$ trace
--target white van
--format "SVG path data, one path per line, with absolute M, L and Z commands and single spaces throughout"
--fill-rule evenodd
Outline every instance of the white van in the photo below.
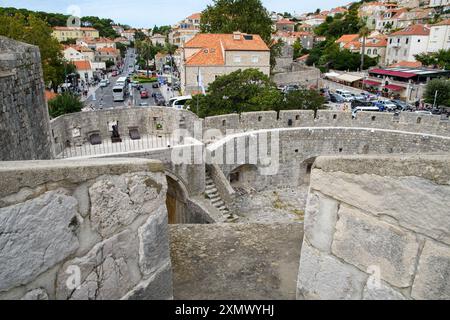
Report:
M 373 106 L 359 106 L 361 107 L 356 107 L 352 112 L 352 117 L 355 118 L 356 118 L 358 112 L 362 111 L 363 112 L 380 112 L 380 111 L 379 107 Z
M 352 95 L 352 93 L 350 91 L 342 89 L 336 89 L 336 91 L 335 89 L 336 93 L 342 96 L 345 95 Z
M 190 95 L 188 96 L 183 96 L 171 98 L 168 103 L 168 107 L 172 107 L 178 109 L 186 109 L 186 107 L 185 107 L 188 102 L 192 100 L 192 96 Z

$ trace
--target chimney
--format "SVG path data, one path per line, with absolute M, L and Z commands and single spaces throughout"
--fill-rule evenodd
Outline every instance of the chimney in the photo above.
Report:
M 237 31 L 235 32 L 233 32 L 233 39 L 236 40 L 241 40 L 241 32 Z

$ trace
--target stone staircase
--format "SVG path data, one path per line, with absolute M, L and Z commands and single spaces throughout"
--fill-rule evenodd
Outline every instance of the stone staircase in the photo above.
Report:
M 239 218 L 231 212 L 221 197 L 216 186 L 214 182 L 208 173 L 206 175 L 206 184 L 205 193 L 207 197 L 210 200 L 211 204 L 221 212 L 224 218 L 224 222 L 228 223 L 237 222 Z

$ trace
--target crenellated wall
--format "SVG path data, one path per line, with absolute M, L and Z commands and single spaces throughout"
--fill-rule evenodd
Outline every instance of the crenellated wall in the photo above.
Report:
M 136 127 L 141 135 L 171 134 L 177 129 L 184 129 L 188 131 L 190 135 L 194 135 L 194 122 L 199 120 L 196 115 L 188 111 L 178 110 L 172 108 L 158 107 L 145 108 L 137 107 L 135 108 L 119 108 L 86 112 L 67 114 L 51 120 L 51 135 L 54 143 L 60 147 L 66 145 L 81 145 L 88 142 L 89 135 L 94 132 L 98 132 L 103 140 L 110 140 L 112 131 L 108 124 L 117 121 L 119 122 L 119 132 L 124 137 L 129 137 L 129 130 Z M 80 136 L 73 136 L 73 130 L 77 128 L 80 132 Z M 162 128 L 158 129 L 157 124 L 161 124 Z
M 376 112 L 360 112 L 354 120 L 350 112 L 323 110 L 318 110 L 316 117 L 313 110 L 287 110 L 285 111 L 280 111 L 278 117 L 276 111 L 243 113 L 240 115 L 236 114 L 211 117 L 205 119 L 204 124 L 204 130 L 215 129 L 219 130 L 224 134 L 226 130 L 247 131 L 276 128 L 315 127 L 340 127 L 363 128 L 379 128 L 388 130 L 392 130 L 439 135 L 446 136 L 450 136 L 450 123 L 448 118 L 443 118 L 437 115 L 424 115 L 408 112 L 403 112 L 398 115 L 392 113 Z
M 157 161 L 141 159 L 92 159 L 87 160 L 55 161 L 0 162 L 0 263 L 0 299 L 15 299 L 38 300 L 49 299 L 100 300 L 133 299 L 141 300 L 172 299 L 172 273 L 169 249 L 167 211 L 165 202 L 167 189 L 166 179 L 162 164 Z
M 405 132 L 381 129 L 374 129 L 350 127 L 313 127 L 307 128 L 297 127 L 299 128 L 263 130 L 242 133 L 228 136 L 209 145 L 207 149 L 208 160 L 217 163 L 227 177 L 234 171 L 244 166 L 253 166 L 251 181 L 247 181 L 254 189 L 261 190 L 275 186 L 288 186 L 293 187 L 309 183 L 310 166 L 317 156 L 334 155 L 393 154 L 445 153 L 450 153 L 450 137 Z M 264 158 L 268 158 L 269 163 L 263 164 Z M 251 153 L 258 157 L 250 157 Z M 267 150 L 263 148 L 260 146 L 267 146 Z
M 450 296 L 450 214 L 448 202 L 450 197 L 450 156 L 428 155 L 402 156 L 362 156 L 318 157 L 313 168 L 305 219 L 304 237 L 299 270 L 297 299 L 365 299 L 369 300 L 440 299 L 448 300 Z

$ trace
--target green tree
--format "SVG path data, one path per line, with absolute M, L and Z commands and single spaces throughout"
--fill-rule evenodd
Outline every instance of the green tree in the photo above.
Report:
M 280 107 L 282 100 L 282 94 L 276 89 L 275 84 L 270 81 L 269 77 L 258 70 L 254 69 L 248 69 L 244 70 L 238 70 L 227 75 L 221 76 L 209 85 L 207 96 L 199 95 L 195 96 L 191 104 L 191 110 L 202 117 L 233 113 L 239 113 L 251 111 L 274 110 Z
M 275 58 L 279 56 L 280 52 L 280 45 L 272 41 L 271 37 L 272 33 L 272 22 L 269 13 L 260 0 L 214 0 L 212 5 L 208 5 L 206 9 L 202 12 L 201 23 L 201 31 L 205 33 L 225 33 L 229 34 L 238 31 L 250 34 L 259 34 L 271 50 L 271 67 L 275 67 Z
M 0 35 L 2 35 L 23 42 L 38 46 L 40 50 L 44 79 L 46 85 L 51 85 L 54 90 L 65 80 L 65 73 L 63 59 L 60 45 L 56 39 L 52 36 L 52 30 L 47 23 L 33 15 L 29 15 L 28 18 L 20 14 L 17 14 L 13 16 L 0 16 Z
M 66 114 L 80 112 L 82 108 L 83 104 L 78 97 L 70 93 L 64 93 L 60 95 L 49 101 L 48 101 L 50 117 L 54 118 Z
M 434 104 L 436 97 L 436 106 L 450 106 L 450 81 L 441 79 L 434 79 L 427 84 L 426 89 L 424 95 L 425 102 L 432 104 Z
M 361 61 L 360 70 L 362 70 L 364 69 L 365 61 L 366 44 L 366 40 L 370 33 L 370 31 L 366 25 L 366 23 L 362 23 L 361 29 L 359 31 L 359 35 L 361 39 L 362 37 L 362 48 Z
M 154 60 L 157 53 L 161 50 L 162 46 L 154 46 L 150 40 L 145 40 L 143 41 L 136 41 L 136 46 L 139 56 L 144 62 L 145 68 L 147 71 L 147 77 L 149 77 L 150 73 L 150 69 L 149 62 L 150 60 Z
M 324 109 L 325 100 L 323 96 L 322 96 L 315 90 L 301 89 L 303 90 L 299 90 L 291 91 L 286 95 L 282 108 L 284 110 L 313 110 L 316 112 L 320 109 Z
M 450 50 L 440 50 L 437 52 L 425 54 L 420 54 L 415 56 L 416 60 L 420 62 L 424 65 L 426 66 L 439 67 L 443 69 L 449 70 L 450 68 Z
M 294 52 L 294 59 L 296 59 L 302 56 L 303 50 L 302 44 L 299 38 L 294 42 L 293 46 Z

